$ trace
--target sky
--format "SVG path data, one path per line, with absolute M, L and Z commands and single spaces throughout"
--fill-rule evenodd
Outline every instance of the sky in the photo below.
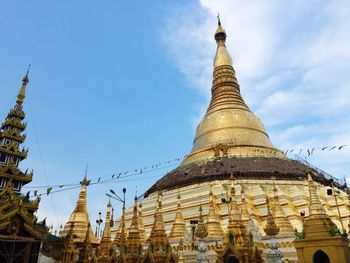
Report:
M 13 105 L 28 65 L 31 64 L 30 76 L 24 108 L 28 125 L 26 130 L 27 138 L 24 146 L 29 148 L 28 158 L 21 163 L 21 169 L 34 169 L 33 183 L 22 189 L 24 193 L 36 189 L 44 193 L 48 185 L 77 184 L 84 176 L 88 162 L 87 176 L 94 182 L 122 173 L 121 177 L 111 183 L 91 185 L 88 189 L 88 209 L 93 223 L 100 212 L 105 213 L 108 198 L 104 195 L 111 189 L 120 194 L 123 187 L 127 187 L 127 205 L 131 206 L 134 193 L 142 194 L 159 178 L 179 164 L 175 159 L 186 155 L 191 149 L 196 126 L 205 112 L 210 98 L 213 59 L 216 46 L 213 36 L 217 25 L 216 16 L 220 13 L 222 24 L 227 33 L 227 47 L 231 54 L 243 97 L 251 109 L 264 123 L 273 144 L 280 149 L 315 149 L 310 157 L 303 151 L 300 155 L 316 166 L 339 178 L 348 177 L 350 147 L 320 151 L 321 147 L 350 144 L 350 19 L 350 2 L 346 1 L 266 1 L 210 0 L 144 1 L 67 1 L 31 1 L 5 0 L 0 2 L 0 117 L 2 121 Z M 79 187 L 66 191 L 54 193 L 42 197 L 38 214 L 39 220 L 47 216 L 47 222 L 56 228 L 67 221 L 78 197 Z M 112 199 L 117 215 L 122 206 Z M 159 167 L 150 171 L 152 166 L 160 163 Z

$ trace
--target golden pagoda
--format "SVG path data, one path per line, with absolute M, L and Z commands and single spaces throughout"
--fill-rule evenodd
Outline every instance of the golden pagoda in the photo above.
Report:
M 112 206 L 110 200 L 107 205 L 107 209 L 106 216 L 105 225 L 101 239 L 99 244 L 98 255 L 99 255 L 98 262 L 109 262 L 109 258 L 111 257 L 113 253 L 113 249 L 111 236 L 110 229 L 111 212 L 111 208 Z
M 19 163 L 27 157 L 28 150 L 20 147 L 26 137 L 23 133 L 27 124 L 23 122 L 25 115 L 23 109 L 23 105 L 26 89 L 29 80 L 28 71 L 22 80 L 22 85 L 17 97 L 16 104 L 9 112 L 0 129 L 0 262 L 37 262 L 38 260 L 41 246 L 49 234 L 49 229 L 46 225 L 45 220 L 38 222 L 35 213 L 38 209 L 40 201 L 39 196 L 34 200 L 30 199 L 30 191 L 23 195 L 21 194 L 22 186 L 32 181 L 33 172 L 22 172 L 19 168 Z
M 275 222 L 280 231 L 276 238 L 285 259 L 292 262 L 298 260 L 294 242 L 294 229 L 302 231 L 304 218 L 300 213 L 308 210 L 309 199 L 308 194 L 308 184 L 305 170 L 311 169 L 315 175 L 314 180 L 323 204 L 327 206 L 327 214 L 336 225 L 341 226 L 341 220 L 349 222 L 350 218 L 348 201 L 349 195 L 345 192 L 346 187 L 337 179 L 302 160 L 289 159 L 284 153 L 272 145 L 262 122 L 249 108 L 242 98 L 232 59 L 226 46 L 226 33 L 219 20 L 217 29 L 214 36 L 217 46 L 213 66 L 212 97 L 205 115 L 197 127 L 192 149 L 179 166 L 165 175 L 144 193 L 142 216 L 146 233 L 154 232 L 154 216 L 158 212 L 154 205 L 157 201 L 159 188 L 167 196 L 162 205 L 167 208 L 162 213 L 165 219 L 164 228 L 171 237 L 178 220 L 178 193 L 181 192 L 181 212 L 186 228 L 192 227 L 190 223 L 197 218 L 200 205 L 203 207 L 208 233 L 206 240 L 208 247 L 208 253 L 213 253 L 224 246 L 226 235 L 224 230 L 232 228 L 234 223 L 230 218 L 239 214 L 242 225 L 234 227 L 241 229 L 248 227 L 248 222 L 254 226 L 255 235 L 261 238 L 255 242 L 254 254 L 258 255 L 260 250 L 256 247 L 262 248 L 264 253 L 269 253 L 269 238 L 264 231 L 265 223 L 268 218 L 266 192 L 271 197 L 272 209 Z M 191 252 L 193 239 L 185 234 L 173 241 L 170 237 L 169 244 L 176 250 L 180 245 L 179 240 L 183 240 L 183 252 L 181 256 L 186 261 L 195 260 L 195 255 Z M 241 192 L 241 198 L 231 203 L 234 208 L 229 208 L 226 202 L 222 202 L 228 186 L 233 183 L 236 193 Z M 332 184 L 339 191 L 337 204 L 326 195 L 326 191 Z M 125 221 L 130 224 L 133 213 L 131 208 L 125 211 Z M 242 238 L 239 242 L 244 243 L 245 234 L 241 233 Z M 116 233 L 117 228 L 113 228 L 111 232 Z M 338 208 L 342 215 L 338 216 Z M 248 231 L 245 235 L 252 235 Z
M 177 209 L 174 222 L 173 223 L 169 236 L 169 240 L 180 242 L 180 241 L 186 234 L 186 225 L 182 214 L 181 207 L 181 197 L 180 192 L 178 192 L 177 199 Z
M 208 238 L 215 240 L 223 237 L 224 233 L 220 220 L 219 216 L 217 213 L 215 198 L 212 191 L 212 186 L 209 193 L 210 199 L 210 203 L 209 210 L 206 223 L 206 227 L 208 232 Z
M 79 248 L 81 244 L 83 244 L 88 230 L 90 237 L 90 241 L 93 247 L 95 247 L 98 245 L 98 241 L 93 232 L 90 226 L 89 228 L 90 222 L 86 204 L 87 192 L 87 187 L 90 182 L 85 176 L 81 183 L 81 188 L 77 202 L 75 208 L 72 213 L 67 223 L 66 223 L 62 232 L 63 237 L 70 233 L 71 233 L 77 237 L 74 240 L 75 243 Z
M 140 261 L 142 257 L 142 247 L 140 231 L 139 226 L 138 213 L 138 209 L 137 198 L 135 195 L 135 201 L 134 205 L 133 216 L 130 228 L 129 229 L 127 240 L 127 256 L 126 258 L 128 263 L 136 263 Z
M 145 243 L 146 241 L 146 234 L 143 221 L 142 210 L 142 202 L 140 202 L 138 208 L 138 225 L 140 233 L 140 237 L 141 243 Z
M 143 257 L 141 262 L 144 263 L 154 262 L 161 263 L 177 263 L 177 258 L 173 253 L 165 231 L 164 224 L 162 209 L 162 192 L 158 190 L 157 202 L 157 206 L 156 211 L 154 215 L 154 220 L 152 229 L 149 237 L 150 243 L 148 250 Z

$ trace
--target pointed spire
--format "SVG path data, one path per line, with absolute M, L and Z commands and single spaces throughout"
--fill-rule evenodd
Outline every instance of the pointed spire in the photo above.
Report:
M 137 196 L 135 196 L 134 201 L 133 215 L 131 224 L 129 230 L 127 242 L 127 258 L 129 263 L 137 262 L 140 257 L 141 257 L 142 251 L 140 234 L 138 222 L 138 213 Z
M 125 216 L 125 209 L 123 205 L 122 217 L 121 224 L 120 241 L 120 254 L 124 254 L 125 256 L 126 250 L 126 233 Z
M 214 68 L 216 68 L 222 66 L 233 66 L 232 59 L 226 48 L 225 42 L 226 40 L 226 35 L 227 37 L 225 30 L 222 28 L 220 18 L 219 16 L 218 21 L 218 27 L 215 33 L 215 39 L 217 43 L 217 50 L 214 61 Z
M 274 194 L 273 201 L 273 206 L 274 218 L 277 225 L 280 229 L 280 232 L 283 234 L 287 233 L 291 233 L 295 230 L 294 229 L 292 225 L 285 213 L 280 203 L 280 200 L 278 194 L 278 190 L 275 183 L 275 181 L 273 178 L 273 196 Z
M 146 237 L 145 227 L 144 226 L 142 212 L 142 203 L 140 200 L 138 210 L 138 222 L 140 234 L 140 237 L 141 243 L 145 243 L 147 238 Z
M 178 190 L 177 201 L 177 209 L 174 222 L 173 222 L 171 231 L 169 237 L 169 239 L 174 239 L 178 240 L 186 238 L 185 237 L 186 231 L 186 227 L 184 219 L 182 214 L 181 207 L 181 196 L 179 191 Z
M 162 255 L 165 254 L 166 249 L 168 242 L 167 236 L 166 236 L 162 210 L 162 193 L 159 189 L 158 194 L 157 201 L 157 205 L 155 214 L 155 218 L 150 235 L 150 240 L 153 247 L 153 251 L 158 255 Z
M 15 178 L 13 182 L 14 184 L 19 186 L 19 188 L 13 190 L 18 194 L 21 192 L 21 188 L 26 184 L 31 182 L 32 180 L 33 173 L 22 172 L 19 168 L 20 162 L 27 157 L 28 150 L 21 149 L 21 144 L 25 141 L 26 135 L 22 133 L 26 130 L 26 123 L 23 122 L 25 115 L 22 105 L 25 97 L 25 91 L 28 80 L 28 71 L 23 80 L 22 86 L 18 94 L 15 106 L 10 110 L 0 128 L 0 139 L 3 143 L 0 148 L 0 154 L 4 160 L 0 163 L 0 167 L 6 167 L 10 168 L 11 172 L 4 170 L 0 174 L 0 190 L 2 190 L 6 184 L 8 184 L 10 178 Z
M 114 225 L 114 209 L 112 206 L 111 218 L 110 223 L 110 227 L 113 227 Z
M 26 87 L 29 82 L 29 78 L 28 76 L 30 68 L 31 65 L 29 64 L 26 74 L 23 78 L 22 81 L 22 86 L 19 93 L 17 97 L 17 103 L 18 105 L 22 105 L 25 97 Z
M 316 187 L 313 182 L 312 175 L 311 171 L 307 171 L 308 182 L 309 192 L 309 199 L 310 197 L 309 206 L 309 217 L 312 216 L 322 215 L 322 216 L 326 215 L 325 211 L 321 203 L 318 195 L 316 189 Z
M 241 215 L 243 224 L 246 226 L 248 225 L 249 217 L 248 205 L 245 196 L 245 192 L 244 187 L 245 186 L 241 185 Z
M 83 242 L 85 237 L 86 232 L 90 223 L 89 217 L 87 209 L 87 187 L 90 181 L 85 176 L 81 183 L 81 188 L 77 202 L 75 208 L 72 213 L 69 220 L 64 227 L 63 234 L 64 236 L 70 231 L 74 232 L 72 233 L 77 236 L 76 242 Z M 97 244 L 98 242 L 90 227 L 90 239 L 93 244 Z
M 220 222 L 219 217 L 215 210 L 215 203 L 213 194 L 212 190 L 212 186 L 211 186 L 209 194 L 210 202 L 209 210 L 207 218 L 206 226 L 208 231 L 208 237 L 211 238 L 222 238 L 223 235 L 224 237 L 224 232 Z

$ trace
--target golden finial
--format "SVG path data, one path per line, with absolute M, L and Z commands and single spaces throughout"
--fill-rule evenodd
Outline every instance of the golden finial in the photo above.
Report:
M 23 77 L 22 82 L 26 84 L 29 82 L 29 77 L 28 77 L 31 65 L 32 64 L 29 64 L 27 70 L 26 75 Z
M 217 17 L 218 21 L 218 27 L 215 33 L 215 38 L 218 43 L 221 41 L 225 42 L 226 38 L 226 33 L 224 29 L 222 28 L 221 21 L 219 13 Z
M 23 78 L 22 81 L 22 86 L 19 93 L 17 97 L 17 104 L 21 105 L 23 102 L 25 97 L 26 87 L 29 81 L 29 76 L 28 78 L 30 67 L 31 65 L 29 64 L 26 74 Z
M 218 21 L 218 25 L 221 26 L 220 16 L 219 11 L 217 17 Z
M 80 183 L 82 186 L 87 186 L 89 185 L 91 180 L 87 180 L 88 166 L 88 162 L 87 160 L 85 171 L 85 175 L 83 179 Z

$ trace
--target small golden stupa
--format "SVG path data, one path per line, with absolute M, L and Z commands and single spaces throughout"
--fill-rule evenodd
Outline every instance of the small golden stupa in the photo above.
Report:
M 77 202 L 75 208 L 72 213 L 67 223 L 66 223 L 62 232 L 62 236 L 64 237 L 71 233 L 75 236 L 74 242 L 78 245 L 83 244 L 85 239 L 88 231 L 91 244 L 96 247 L 99 243 L 92 230 L 90 226 L 90 222 L 86 204 L 87 192 L 87 187 L 90 181 L 85 176 L 81 183 L 81 188 Z

